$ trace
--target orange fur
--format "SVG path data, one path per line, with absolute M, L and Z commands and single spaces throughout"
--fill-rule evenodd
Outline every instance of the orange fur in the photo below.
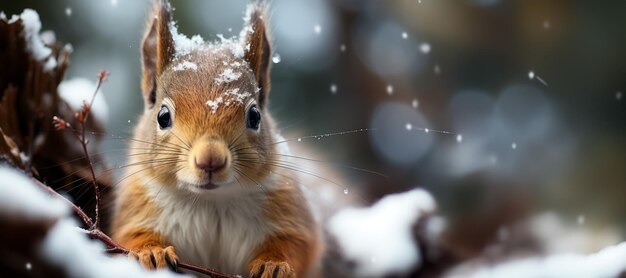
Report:
M 241 57 L 237 57 L 227 48 L 200 49 L 176 58 L 169 28 L 169 4 L 159 1 L 150 19 L 143 46 L 143 75 L 142 86 L 146 108 L 138 123 L 130 146 L 128 176 L 122 180 L 118 193 L 113 228 L 113 239 L 133 251 L 130 255 L 149 268 L 161 268 L 178 260 L 177 253 L 184 260 L 200 263 L 209 262 L 219 265 L 204 265 L 213 269 L 221 265 L 235 271 L 247 271 L 256 277 L 303 277 L 313 273 L 322 248 L 318 227 L 298 186 L 298 180 L 287 171 L 277 166 L 274 123 L 266 108 L 269 85 L 270 50 L 264 20 L 264 6 L 255 6 L 250 14 L 249 27 L 255 32 L 248 32 L 244 42 L 250 46 Z M 220 107 L 217 114 L 204 103 L 234 89 L 251 94 L 243 102 Z M 216 85 L 215 78 L 234 64 L 245 65 L 238 69 L 241 77 L 230 83 Z M 251 130 L 245 126 L 249 105 L 258 105 L 262 120 L 258 130 Z M 198 167 L 197 160 L 226 159 L 225 167 L 210 173 Z M 168 107 L 173 124 L 169 129 L 160 129 L 155 120 L 161 107 Z M 179 210 L 195 209 L 200 210 L 223 210 L 199 218 L 200 223 L 182 218 L 196 219 L 195 211 L 181 216 Z M 182 59 L 196 63 L 198 69 L 175 71 L 171 67 Z M 216 191 L 201 188 L 206 181 L 218 184 Z M 218 229 L 222 227 L 237 229 L 232 234 Z M 176 237 L 189 235 L 199 243 Z M 245 260 L 242 270 L 239 266 L 239 260 Z M 204 238 L 208 233 L 218 238 Z M 198 215 L 204 216 L 205 211 L 197 211 Z M 251 211 L 239 211 L 244 206 Z M 232 239 L 217 243 L 210 241 Z M 237 205 L 243 201 L 247 206 Z
M 312 224 L 314 222 L 306 207 L 306 202 L 298 189 L 290 186 L 285 186 L 270 193 L 266 208 L 266 217 L 280 227 L 280 231 L 268 237 L 264 243 L 259 246 L 256 252 L 255 258 L 249 266 L 251 274 L 259 270 L 260 266 L 268 262 L 277 263 L 285 262 L 290 266 L 290 270 L 298 277 L 304 277 L 307 273 L 311 273 L 311 269 L 316 259 L 319 255 L 321 251 L 321 243 L 319 240 L 319 232 L 316 226 Z

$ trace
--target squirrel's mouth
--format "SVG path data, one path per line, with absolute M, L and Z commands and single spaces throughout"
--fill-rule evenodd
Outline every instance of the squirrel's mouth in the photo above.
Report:
M 209 182 L 202 184 L 198 185 L 198 187 L 199 187 L 206 190 L 211 190 L 215 189 L 219 187 L 219 185 L 217 185 L 209 181 Z

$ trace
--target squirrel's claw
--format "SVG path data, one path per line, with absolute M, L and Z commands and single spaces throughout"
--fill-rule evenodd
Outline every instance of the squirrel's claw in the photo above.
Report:
M 280 262 L 268 261 L 256 260 L 251 263 L 250 278 L 273 278 L 271 277 L 280 278 L 291 278 L 295 277 L 295 273 L 292 267 L 286 262 Z
M 177 271 L 178 258 L 173 247 L 171 246 L 164 248 L 157 246 L 148 246 L 136 251 L 131 251 L 128 253 L 128 257 L 136 260 L 144 267 L 151 270 L 158 269 L 163 269 L 168 268 L 174 271 Z

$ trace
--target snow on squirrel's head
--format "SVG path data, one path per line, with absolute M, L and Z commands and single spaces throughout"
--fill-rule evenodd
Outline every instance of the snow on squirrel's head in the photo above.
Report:
M 269 76 L 271 51 L 265 23 L 266 5 L 264 1 L 257 1 L 248 5 L 243 29 L 238 37 L 228 38 L 218 35 L 219 41 L 206 42 L 198 35 L 189 38 L 178 32 L 176 22 L 172 20 L 170 4 L 164 0 L 157 0 L 149 20 L 142 47 L 142 91 L 146 109 L 140 123 L 142 140 L 155 141 L 149 148 L 158 149 L 157 144 L 168 146 L 167 150 L 154 150 L 154 160 L 171 161 L 184 156 L 174 167 L 158 168 L 152 172 L 158 182 L 171 184 L 195 192 L 224 187 L 238 180 L 260 181 L 272 170 L 263 162 L 271 158 L 275 147 L 271 144 L 273 124 L 265 108 L 270 87 Z M 239 177 L 238 172 L 246 172 L 247 177 Z M 238 169 L 243 164 L 248 168 Z

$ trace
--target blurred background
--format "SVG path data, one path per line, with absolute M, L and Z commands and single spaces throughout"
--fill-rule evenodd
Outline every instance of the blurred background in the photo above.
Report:
M 623 240 L 626 235 L 626 68 L 626 1 L 508 0 L 391 0 L 387 1 L 331 0 L 273 0 L 271 6 L 271 26 L 274 49 L 270 106 L 286 138 L 364 129 L 368 131 L 293 142 L 313 149 L 315 158 L 383 173 L 389 178 L 327 165 L 344 175 L 347 189 L 372 202 L 384 194 L 422 187 L 432 192 L 447 223 L 453 228 L 446 238 L 460 256 L 471 257 L 478 254 L 507 252 L 489 243 L 507 240 L 517 250 L 531 249 L 545 252 L 592 251 Z M 2 10 L 9 16 L 31 7 L 39 12 L 44 30 L 54 30 L 58 40 L 74 46 L 67 78 L 84 77 L 94 80 L 102 68 L 112 73 L 102 92 L 109 106 L 108 133 L 128 136 L 143 108 L 140 93 L 140 44 L 146 15 L 150 7 L 149 1 L 100 0 L 16 1 L 1 0 Z M 239 34 L 247 1 L 171 0 L 180 31 L 188 35 L 200 34 L 207 40 L 215 40 L 220 33 L 227 37 Z M 112 163 L 123 163 L 123 153 L 110 153 Z M 542 244 L 528 241 L 524 234 L 530 231 Z M 119 141 L 106 142 L 102 149 L 115 148 Z

